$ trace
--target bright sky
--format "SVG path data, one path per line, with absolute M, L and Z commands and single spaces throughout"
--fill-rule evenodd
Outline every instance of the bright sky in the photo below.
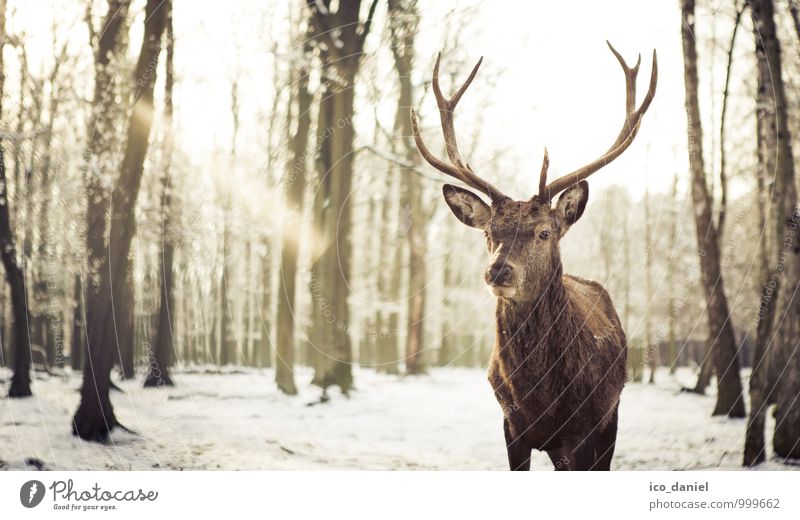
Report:
M 504 13 L 495 2 L 486 2 L 482 8 L 487 14 L 479 41 L 475 42 L 476 52 L 482 52 L 505 73 L 497 82 L 492 116 L 486 118 L 487 130 L 514 147 L 524 169 L 515 175 L 530 179 L 528 187 L 534 186 L 541 163 L 541 150 L 547 145 L 551 161 L 551 177 L 576 169 L 598 157 L 611 145 L 620 130 L 624 115 L 625 84 L 622 70 L 604 41 L 609 40 L 631 65 L 639 54 L 643 55 L 639 75 L 637 105 L 643 97 L 648 85 L 653 49 L 658 51 L 659 77 L 657 94 L 643 122 L 639 136 L 624 155 L 589 179 L 593 186 L 624 184 L 635 192 L 643 191 L 646 166 L 649 172 L 651 189 L 668 191 L 674 169 L 673 145 L 685 141 L 685 126 L 682 63 L 677 2 L 628 0 L 607 2 L 514 2 Z
M 465 73 L 477 57 L 484 56 L 484 66 L 459 108 L 458 131 L 468 136 L 480 124 L 482 141 L 470 161 L 478 171 L 496 150 L 506 150 L 496 183 L 517 198 L 532 195 L 545 145 L 551 157 L 551 176 L 566 173 L 600 156 L 620 131 L 624 109 L 624 81 L 621 69 L 604 43 L 608 38 L 631 64 L 642 53 L 638 103 L 648 85 L 653 48 L 659 52 L 659 81 L 657 95 L 642 125 L 639 137 L 623 156 L 590 179 L 594 188 L 623 183 L 639 198 L 644 189 L 646 175 L 651 191 L 668 191 L 674 170 L 686 171 L 684 95 L 678 2 L 629 0 L 556 2 L 515 0 L 497 1 L 462 0 L 457 2 L 419 0 L 422 14 L 421 34 L 418 39 L 416 83 L 428 77 L 434 54 L 442 47 L 444 29 L 460 33 L 460 48 L 445 55 L 442 68 L 452 70 L 454 60 L 464 60 L 460 67 Z M 269 104 L 273 41 L 279 40 L 279 53 L 287 53 L 286 34 L 274 34 L 271 9 L 287 9 L 281 2 L 193 0 L 174 0 L 177 47 L 176 119 L 184 150 L 201 165 L 213 154 L 229 153 L 231 129 L 230 83 L 238 75 L 242 105 L 241 154 L 257 157 L 265 135 L 264 122 Z M 75 17 L 72 32 L 77 47 L 86 43 L 81 11 L 50 0 L 31 2 L 9 1 L 16 13 L 11 25 L 26 28 L 32 53 L 45 56 L 51 49 L 49 30 L 53 18 L 40 16 L 48 3 L 63 21 Z M 367 47 L 378 56 L 379 63 L 365 63 L 365 70 L 388 97 L 377 113 L 393 113 L 395 82 L 385 35 L 380 33 L 386 5 L 382 5 Z M 426 135 L 430 141 L 439 138 L 432 97 L 426 97 L 422 112 Z M 143 1 L 133 3 L 137 17 L 131 39 L 132 55 L 138 52 Z M 359 105 L 361 117 L 372 117 L 373 106 Z M 462 14 L 475 7 L 474 16 L 446 16 L 453 9 Z M 358 125 L 372 131 L 370 123 Z

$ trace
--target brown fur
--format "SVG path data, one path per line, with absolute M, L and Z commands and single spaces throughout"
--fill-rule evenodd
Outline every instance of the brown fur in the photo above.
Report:
M 445 198 L 458 218 L 468 225 L 484 229 L 491 261 L 486 277 L 489 285 L 499 296 L 496 308 L 496 340 L 489 365 L 489 379 L 504 413 L 504 428 L 511 469 L 529 469 L 531 449 L 546 450 L 557 469 L 609 469 L 616 439 L 617 407 L 625 380 L 626 338 L 610 297 L 599 283 L 563 274 L 558 241 L 581 215 L 588 196 L 588 185 L 583 183 L 563 193 L 555 208 L 535 197 L 529 201 L 495 200 L 490 208 L 471 192 L 450 186 L 445 188 Z M 511 275 L 500 284 L 488 273 L 505 265 L 511 266 Z
M 512 443 L 518 443 L 527 450 L 566 451 L 569 466 L 575 469 L 602 469 L 593 467 L 611 446 L 596 447 L 594 440 L 608 428 L 611 421 L 616 419 L 616 410 L 625 379 L 626 341 L 616 313 L 607 292 L 597 283 L 566 275 L 555 279 L 537 302 L 516 303 L 503 299 L 498 300 L 496 312 L 497 336 L 489 366 L 489 378 L 505 416 Z M 593 453 L 589 467 L 576 460 L 585 443 Z

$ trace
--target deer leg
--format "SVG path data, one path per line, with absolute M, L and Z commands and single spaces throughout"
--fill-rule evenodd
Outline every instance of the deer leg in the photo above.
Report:
M 591 434 L 577 447 L 573 451 L 573 455 L 574 465 L 572 469 L 580 471 L 586 471 L 596 469 L 596 441 L 595 434 Z
M 618 405 L 616 406 L 608 424 L 603 431 L 597 433 L 596 436 L 595 446 L 597 457 L 595 464 L 594 470 L 608 471 L 610 468 L 615 449 L 618 421 Z
M 572 449 L 565 447 L 560 447 L 552 450 L 548 450 L 547 453 L 556 471 L 567 471 L 575 469 L 575 459 Z
M 508 420 L 504 420 L 504 425 L 503 425 L 506 442 L 507 452 L 510 470 L 515 471 L 530 471 L 531 450 L 524 442 L 521 438 L 514 438 L 511 433 Z

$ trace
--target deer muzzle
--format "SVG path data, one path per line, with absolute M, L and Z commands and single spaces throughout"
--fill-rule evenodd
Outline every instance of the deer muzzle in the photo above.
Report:
M 508 285 L 511 283 L 513 270 L 509 264 L 505 262 L 499 262 L 490 266 L 485 273 L 486 282 L 491 285 Z

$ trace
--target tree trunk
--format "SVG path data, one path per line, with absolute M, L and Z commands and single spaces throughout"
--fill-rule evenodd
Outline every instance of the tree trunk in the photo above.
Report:
M 98 297 L 100 272 L 106 256 L 108 228 L 107 224 L 110 200 L 109 194 L 115 168 L 114 151 L 116 147 L 116 129 L 122 116 L 122 108 L 113 100 L 121 94 L 116 72 L 127 50 L 127 19 L 130 0 L 110 0 L 103 24 L 97 36 L 89 20 L 93 48 L 95 80 L 91 119 L 88 131 L 86 182 L 87 195 L 86 234 L 87 275 L 85 279 L 87 304 Z
M 174 40 L 171 5 L 167 5 L 165 42 L 165 57 L 164 124 L 165 130 L 164 163 L 162 175 L 162 204 L 161 259 L 160 266 L 162 273 L 160 288 L 160 301 L 156 336 L 148 355 L 148 373 L 144 382 L 144 387 L 174 386 L 169 371 L 175 346 L 174 337 L 174 252 L 175 248 L 173 224 L 174 214 L 173 200 L 171 190 L 171 161 L 173 148 L 172 131 L 174 69 L 173 65 L 174 53 Z
M 648 384 L 655 384 L 655 373 L 659 362 L 658 349 L 658 345 L 653 343 L 652 325 L 651 308 L 653 300 L 652 285 L 652 249 L 650 208 L 649 189 L 645 178 L 645 198 L 644 202 L 645 217 L 644 221 L 645 231 L 645 290 L 647 301 L 644 312 L 645 344 L 645 353 L 649 370 Z
M 71 367 L 73 371 L 80 371 L 83 367 L 83 354 L 85 350 L 85 305 L 83 291 L 83 282 L 80 274 L 75 275 L 74 290 L 73 324 L 71 342 Z
M 58 104 L 55 84 L 51 82 L 48 124 L 43 132 L 46 140 L 43 149 L 42 166 L 39 171 L 40 175 L 40 203 L 38 219 L 38 245 L 36 249 L 36 259 L 28 264 L 37 266 L 33 269 L 33 314 L 31 321 L 35 339 L 33 343 L 41 346 L 46 351 L 46 361 L 48 366 L 54 366 L 57 358 L 63 358 L 63 353 L 56 352 L 56 346 L 51 337 L 52 328 L 54 324 L 50 302 L 55 295 L 51 294 L 51 288 L 56 286 L 48 279 L 56 264 L 53 250 L 51 246 L 52 236 L 49 215 L 50 205 L 53 198 L 50 170 L 53 126 Z M 27 217 L 32 219 L 33 215 Z
M 756 0 L 751 2 L 759 77 L 758 101 L 759 135 L 759 162 L 766 184 L 772 171 L 775 175 L 771 199 L 772 212 L 767 208 L 765 223 L 766 227 L 774 226 L 774 240 L 768 243 L 766 275 L 762 292 L 759 332 L 764 338 L 757 343 L 751 385 L 752 408 L 745 444 L 745 465 L 754 465 L 764 460 L 764 417 L 769 403 L 776 403 L 775 415 L 776 423 L 773 445 L 776 455 L 787 458 L 800 458 L 800 374 L 798 370 L 798 338 L 800 334 L 800 301 L 797 297 L 797 291 L 800 286 L 800 245 L 797 234 L 798 221 L 794 163 L 783 78 L 780 45 L 776 32 L 772 0 Z
M 26 296 L 25 276 L 17 260 L 17 254 L 10 223 L 10 214 L 8 205 L 6 172 L 4 153 L 0 139 L 0 257 L 5 268 L 6 280 L 9 284 L 13 323 L 11 342 L 13 353 L 12 369 L 13 373 L 8 397 L 26 397 L 32 395 L 30 385 L 31 379 L 30 370 L 32 353 L 30 349 L 30 339 L 28 327 L 28 318 L 29 314 Z M 5 2 L 0 0 L 2 12 L 0 16 L 0 23 L 4 28 L 5 8 Z M 2 96 L 2 83 L 0 83 L 0 99 Z M 4 34 L 4 30 L 0 27 L 0 32 Z M 0 69 L 0 77 L 2 77 L 2 67 Z M 0 68 L 2 63 L 0 59 Z
M 223 206 L 223 233 L 221 249 L 222 269 L 220 275 L 220 298 L 219 302 L 220 336 L 220 344 L 219 365 L 226 365 L 237 364 L 237 341 L 234 323 L 234 303 L 232 285 L 232 279 L 230 251 L 231 247 L 231 233 L 229 220 L 232 207 L 230 200 L 230 194 L 226 194 Z
M 320 310 L 317 326 L 320 330 L 314 346 L 319 352 L 313 383 L 325 389 L 330 386 L 337 386 L 346 394 L 352 386 L 352 350 L 349 332 L 349 308 L 348 301 L 352 253 L 350 232 L 353 208 L 346 202 L 352 187 L 352 165 L 353 133 L 352 129 L 353 99 L 352 86 L 337 92 L 328 80 L 322 94 L 323 104 L 329 107 L 330 126 L 322 126 L 318 132 L 329 132 L 329 145 L 321 149 L 326 153 L 320 153 L 317 164 L 320 184 L 315 203 L 320 206 L 321 224 L 319 231 L 324 249 L 320 253 L 314 269 L 317 287 L 313 302 Z M 342 124 L 344 128 L 336 128 L 336 124 Z
M 718 390 L 717 402 L 712 415 L 727 415 L 731 417 L 745 417 L 745 412 L 739 370 L 739 362 L 736 341 L 725 294 L 720 262 L 720 254 L 716 227 L 712 217 L 712 202 L 705 180 L 705 169 L 702 148 L 702 132 L 698 96 L 697 58 L 694 27 L 695 15 L 695 0 L 682 0 L 682 39 L 683 45 L 689 158 L 692 181 L 691 185 L 702 282 L 706 298 L 706 307 L 711 343 L 711 352 L 717 377 Z
M 261 297 L 260 308 L 261 314 L 255 313 L 254 318 L 254 334 L 256 328 L 260 329 L 260 339 L 254 345 L 255 355 L 259 362 L 258 366 L 267 367 L 272 367 L 272 353 L 273 339 L 270 334 L 272 323 L 272 311 L 271 307 L 272 297 L 272 264 L 271 243 L 268 237 L 265 241 L 265 251 L 260 263 L 260 269 L 262 274 L 260 291 L 254 297 Z M 276 367 L 276 382 L 281 390 L 284 390 L 278 382 L 277 365 Z M 292 359 L 288 360 L 293 362 L 293 347 L 292 350 Z M 280 359 L 275 362 L 280 364 Z
M 792 217 L 787 220 L 785 225 L 784 244 L 786 248 L 782 256 L 784 263 L 782 288 L 778 297 L 778 309 L 774 351 L 766 354 L 774 357 L 771 363 L 776 373 L 774 377 L 775 407 L 775 429 L 773 437 L 773 447 L 775 455 L 787 459 L 800 459 L 800 295 L 800 238 L 798 234 L 798 224 L 800 224 L 800 210 L 797 205 L 795 190 L 791 187 L 786 193 L 792 203 Z M 778 119 L 786 120 L 786 113 L 782 112 Z M 794 173 L 787 179 L 794 185 Z M 787 132 L 785 145 L 788 146 L 789 136 Z M 781 153 L 777 162 L 781 164 Z
M 746 1 L 743 6 L 737 9 L 735 19 L 727 54 L 727 63 L 720 120 L 719 148 L 720 158 L 720 166 L 719 177 L 721 197 L 720 198 L 720 205 L 717 222 L 717 228 L 720 238 L 724 237 L 724 230 L 727 211 L 727 172 L 726 168 L 727 164 L 726 135 L 726 119 L 729 96 L 729 87 L 736 39 L 742 16 L 747 5 Z
M 29 312 L 28 307 L 25 275 L 18 261 L 13 232 L 11 227 L 8 194 L 8 187 L 2 138 L 0 138 L 0 254 L 10 291 L 13 325 L 11 340 L 13 355 L 12 369 L 13 373 L 8 397 L 24 397 L 32 395 L 30 385 L 31 379 L 30 370 L 31 360 L 30 339 L 28 325 Z M 0 117 L 2 117 L 5 74 L 2 53 L 6 38 L 6 0 L 0 0 Z
M 667 268 L 667 286 L 669 287 L 668 316 L 668 349 L 669 369 L 670 375 L 676 374 L 678 352 L 676 336 L 678 308 L 675 298 L 675 266 L 672 261 Z M 669 241 L 670 247 L 676 247 L 678 222 L 678 213 L 674 212 L 670 214 L 671 220 L 670 224 Z M 673 177 L 671 196 L 672 202 L 678 208 L 678 182 L 679 176 L 676 171 Z
M 118 285 L 114 284 L 111 289 L 112 293 L 113 318 L 115 325 L 114 335 L 115 339 L 114 345 L 118 355 L 117 360 L 120 370 L 120 374 L 124 380 L 132 380 L 135 376 L 135 332 L 136 328 L 135 315 L 135 300 L 133 276 L 133 267 L 129 258 L 124 283 Z M 143 322 L 147 322 L 147 317 L 143 317 Z
M 99 279 L 98 290 L 90 293 L 87 316 L 87 353 L 89 362 L 85 364 L 80 404 L 73 419 L 73 433 L 86 440 L 105 441 L 112 429 L 118 425 L 109 396 L 110 378 L 115 340 L 115 332 L 111 307 L 111 287 L 125 284 L 130 267 L 129 255 L 131 243 L 135 232 L 135 206 L 142 179 L 144 162 L 148 149 L 151 124 L 148 114 L 152 114 L 153 92 L 157 71 L 156 66 L 161 49 L 161 41 L 171 0 L 148 0 L 145 9 L 144 31 L 141 49 L 135 71 L 136 88 L 132 111 L 128 122 L 126 146 L 119 176 L 114 185 L 111 213 L 108 249 L 102 257 L 97 273 Z
M 710 384 L 714 373 L 714 365 L 711 341 L 711 339 L 707 337 L 706 344 L 706 351 L 700 364 L 700 368 L 697 381 L 695 387 L 691 391 L 697 394 L 704 395 L 707 388 Z
M 349 298 L 352 257 L 352 200 L 354 145 L 355 132 L 354 121 L 355 80 L 362 55 L 364 41 L 369 31 L 377 0 L 373 0 L 366 22 L 359 23 L 361 0 L 339 3 L 334 13 L 328 1 L 326 9 L 320 10 L 320 3 L 310 3 L 309 7 L 316 33 L 328 41 L 320 49 L 323 77 L 318 140 L 324 141 L 317 158 L 317 168 L 320 184 L 315 200 L 321 225 L 318 231 L 322 241 L 322 249 L 315 266 L 319 290 L 314 302 L 315 306 L 322 307 L 320 326 L 325 340 L 314 345 L 320 350 L 313 382 L 324 389 L 335 384 L 346 395 L 353 385 Z M 335 41 L 330 27 L 340 28 Z
M 415 39 L 418 31 L 419 15 L 416 0 L 390 0 L 388 4 L 390 33 L 392 38 L 392 50 L 399 83 L 399 94 L 394 129 L 396 134 L 402 138 L 398 141 L 402 146 L 402 158 L 411 168 L 401 168 L 402 183 L 401 226 L 405 227 L 409 253 L 408 274 L 408 329 L 406 349 L 406 374 L 423 374 L 422 356 L 424 340 L 424 325 L 427 245 L 426 214 L 423 207 L 423 186 L 413 167 L 419 164 L 420 155 L 412 141 L 410 110 L 414 102 L 413 84 L 411 80 L 415 51 Z
M 311 105 L 314 97 L 309 90 L 308 78 L 310 54 L 311 50 L 310 45 L 313 29 L 308 29 L 303 47 L 303 54 L 293 68 L 293 93 L 297 106 L 297 126 L 290 138 L 290 159 L 286 167 L 285 197 L 287 206 L 285 224 L 281 238 L 281 253 L 278 280 L 276 337 L 276 371 L 275 380 L 279 389 L 288 395 L 295 395 L 297 391 L 294 378 L 295 328 L 295 316 L 298 311 L 295 305 L 296 297 L 296 284 L 300 239 L 302 232 L 303 199 L 306 186 L 306 177 L 308 144 L 311 122 Z
M 244 255 L 244 264 L 243 269 L 246 281 L 245 292 L 243 296 L 243 304 L 242 319 L 243 331 L 241 341 L 241 356 L 244 365 L 252 367 L 263 367 L 261 360 L 261 352 L 254 349 L 255 345 L 253 341 L 253 320 L 252 318 L 255 306 L 253 299 L 259 288 L 254 272 L 254 268 L 252 239 L 247 236 Z
M 751 409 L 745 440 L 744 465 L 753 466 L 765 460 L 764 426 L 766 413 L 770 403 L 776 402 L 776 429 L 773 443 L 777 454 L 796 457 L 800 452 L 797 445 L 800 438 L 800 407 L 795 398 L 799 393 L 797 374 L 792 365 L 796 355 L 799 315 L 795 291 L 799 280 L 795 205 L 797 201 L 794 169 L 779 41 L 776 32 L 772 0 L 755 0 L 750 3 L 754 27 L 754 36 L 758 73 L 757 108 L 758 127 L 759 191 L 763 191 L 765 207 L 761 214 L 766 237 L 762 263 L 763 282 L 758 319 L 757 334 L 750 385 Z M 774 182 L 769 190 L 769 177 L 774 171 Z

